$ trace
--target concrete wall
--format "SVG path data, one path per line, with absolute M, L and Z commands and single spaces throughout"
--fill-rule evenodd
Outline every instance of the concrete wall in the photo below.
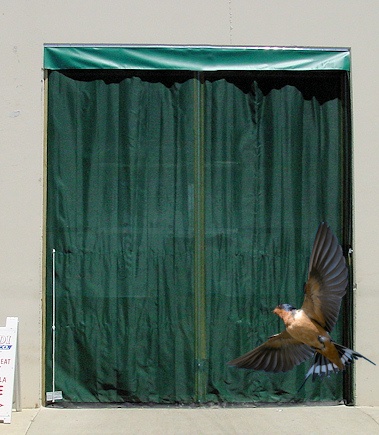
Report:
M 379 363 L 378 341 L 379 321 L 375 308 L 378 303 L 379 259 L 379 148 L 377 144 L 379 135 L 379 81 L 376 76 L 379 70 L 379 40 L 378 35 L 379 5 L 377 1 L 339 0 L 330 1 L 276 0 L 190 0 L 163 0 L 156 2 L 149 0 L 80 1 L 50 2 L 38 0 L 0 2 L 0 139 L 1 155 L 0 178 L 0 270 L 1 282 L 0 323 L 4 325 L 6 316 L 19 316 L 22 383 L 22 403 L 24 407 L 33 407 L 41 404 L 42 378 L 42 322 L 44 193 L 43 43 L 119 43 L 300 46 L 352 47 L 352 73 L 353 102 L 355 226 L 356 308 L 356 349 Z M 379 369 L 363 361 L 356 363 L 357 404 L 379 405 Z

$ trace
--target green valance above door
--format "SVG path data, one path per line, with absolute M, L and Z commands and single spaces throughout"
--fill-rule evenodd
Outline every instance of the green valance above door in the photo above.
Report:
M 344 48 L 338 49 L 279 47 L 247 47 L 193 46 L 171 46 L 99 45 L 95 46 L 83 45 L 45 45 L 44 52 L 44 68 L 51 70 L 80 69 L 106 69 L 173 70 L 207 71 L 222 70 L 286 70 L 290 71 L 331 70 L 350 71 L 350 50 Z

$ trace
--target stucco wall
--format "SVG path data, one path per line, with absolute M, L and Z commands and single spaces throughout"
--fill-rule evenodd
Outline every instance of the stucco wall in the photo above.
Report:
M 379 45 L 378 30 L 379 6 L 376 1 L 319 1 L 287 0 L 278 1 L 238 0 L 193 0 L 131 1 L 127 0 L 107 2 L 98 0 L 54 2 L 35 0 L 23 1 L 16 0 L 0 3 L 0 53 L 1 57 L 0 78 L 0 135 L 1 157 L 0 180 L 0 266 L 1 286 L 0 323 L 4 325 L 6 316 L 19 316 L 23 407 L 37 407 L 41 402 L 41 373 L 43 265 L 44 187 L 43 43 L 122 43 L 235 45 L 352 47 L 353 126 L 354 152 L 354 189 L 356 308 L 356 349 L 379 363 L 376 333 L 379 329 L 379 319 L 376 315 L 379 275 L 378 257 L 379 251 L 379 181 L 377 141 L 379 134 L 379 82 L 376 78 L 379 65 Z M 379 382 L 378 369 L 362 360 L 356 364 L 357 404 L 379 405 Z

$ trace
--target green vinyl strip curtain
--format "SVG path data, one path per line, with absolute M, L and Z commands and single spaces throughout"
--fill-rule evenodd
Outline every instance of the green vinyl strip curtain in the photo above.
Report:
M 342 375 L 309 385 L 297 393 L 307 369 L 306 363 L 287 374 L 267 374 L 229 368 L 225 362 L 256 346 L 284 327 L 271 310 L 281 301 L 300 306 L 312 243 L 319 222 L 327 219 L 346 249 L 350 242 L 350 150 L 348 108 L 348 74 L 345 70 L 301 72 L 220 71 L 138 70 L 50 70 L 48 84 L 48 167 L 47 252 L 56 251 L 55 390 L 61 390 L 67 402 L 129 402 L 146 403 L 338 401 L 347 396 Z M 52 378 L 52 258 L 47 255 L 47 295 L 46 387 L 51 392 Z M 350 312 L 345 309 L 332 337 L 345 343 L 350 340 L 342 326 Z

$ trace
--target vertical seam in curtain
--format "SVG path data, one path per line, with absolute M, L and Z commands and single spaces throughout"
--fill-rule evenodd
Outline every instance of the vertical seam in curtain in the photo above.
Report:
M 204 74 L 200 72 L 195 73 L 194 88 L 194 198 L 194 250 L 194 300 L 195 342 L 195 402 L 202 402 L 205 400 L 207 383 L 205 366 L 206 358 L 206 326 L 205 322 L 206 318 L 205 289 L 205 204 L 204 181 Z

